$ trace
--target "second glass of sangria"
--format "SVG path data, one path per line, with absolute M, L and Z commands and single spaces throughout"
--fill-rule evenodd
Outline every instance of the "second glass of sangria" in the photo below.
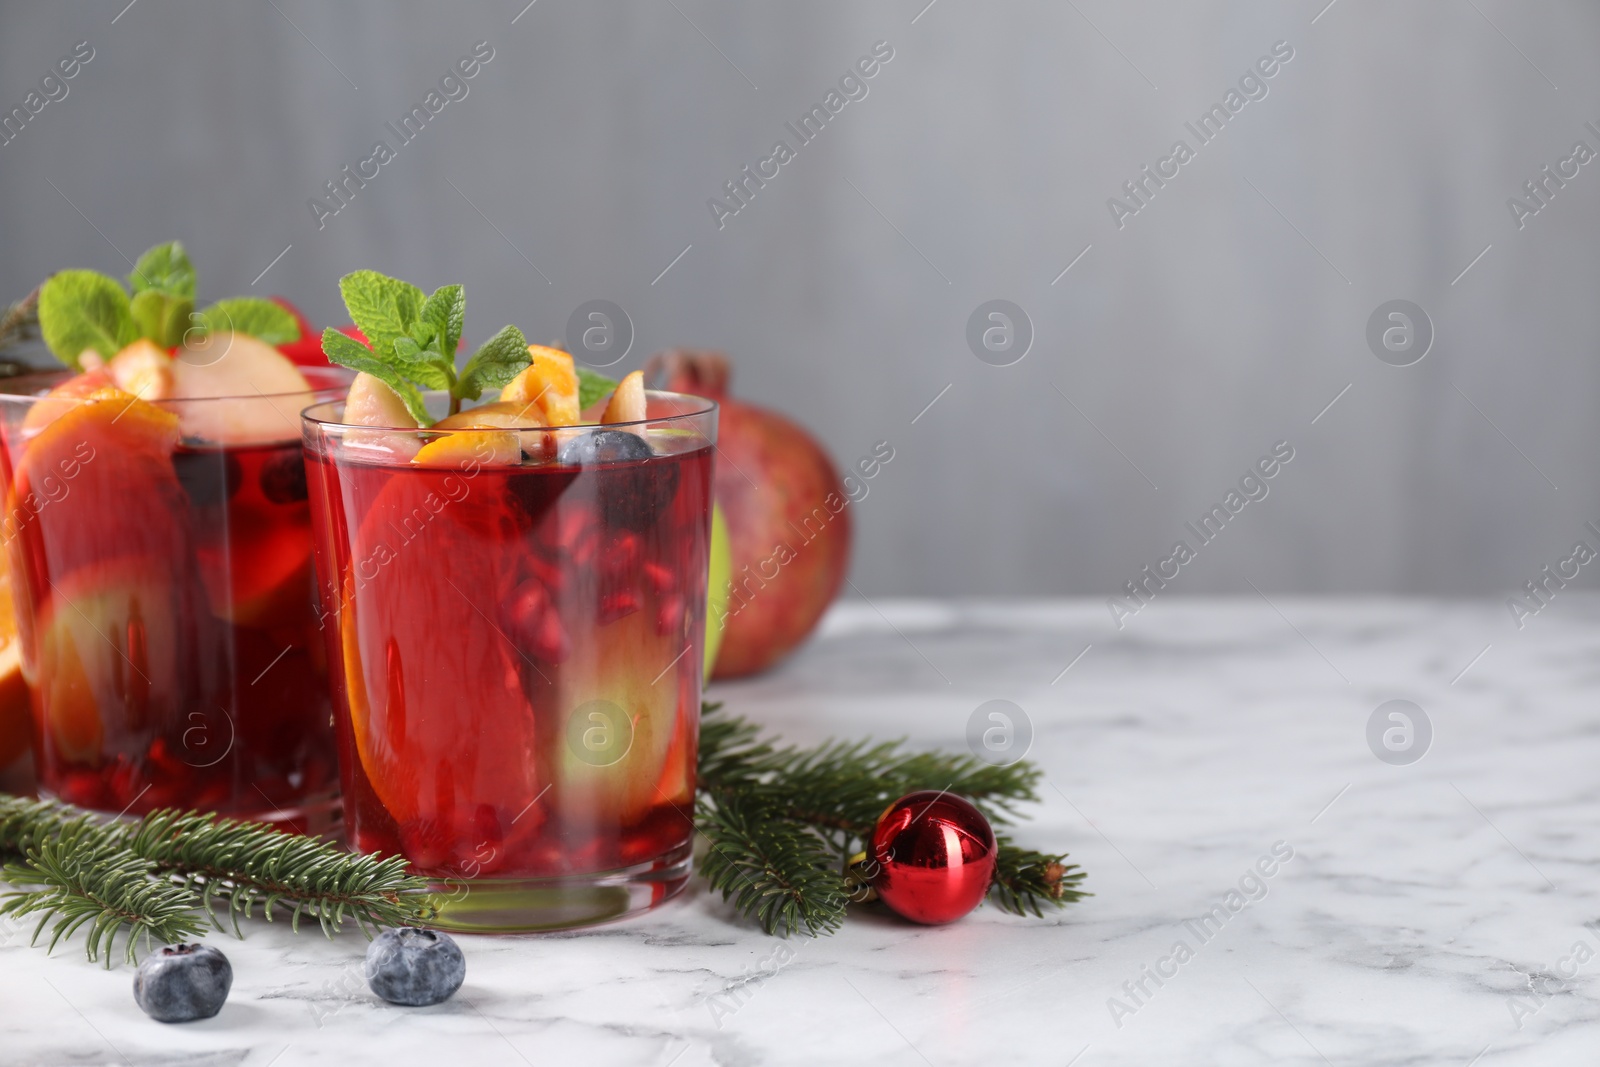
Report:
M 385 384 L 363 373 L 344 402 L 315 405 L 303 415 L 320 593 L 336 704 L 348 841 L 360 852 L 400 853 L 435 884 L 439 926 L 464 930 L 525 930 L 567 926 L 613 918 L 655 905 L 683 888 L 689 874 L 705 616 L 715 405 L 696 397 L 644 391 L 637 372 L 583 411 L 571 356 L 531 345 L 532 363 L 492 401 L 422 426 Z M 444 414 L 447 396 L 426 397 L 432 415 Z
M 6 379 L 0 397 L 0 469 L 5 489 L 3 533 L 16 609 L 23 678 L 32 695 L 35 765 L 40 793 L 101 811 L 138 815 L 160 807 L 192 808 L 269 821 L 302 832 L 325 830 L 336 820 L 338 783 L 324 653 L 313 606 L 310 512 L 297 415 L 318 400 L 343 395 L 352 376 L 342 369 L 298 367 L 256 336 L 213 331 L 173 352 L 141 339 L 108 356 L 73 352 L 81 370 Z

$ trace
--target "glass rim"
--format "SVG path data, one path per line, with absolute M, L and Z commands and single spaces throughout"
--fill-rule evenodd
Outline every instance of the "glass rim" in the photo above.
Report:
M 319 432 L 353 430 L 378 430 L 390 433 L 449 434 L 460 433 L 519 433 L 599 428 L 618 429 L 666 424 L 697 418 L 717 412 L 721 406 L 717 401 L 694 394 L 652 389 L 645 391 L 647 398 L 678 399 L 705 406 L 693 410 L 629 421 L 609 423 L 583 422 L 559 426 L 437 428 L 433 427 L 374 426 L 344 422 L 319 416 L 316 411 L 344 402 L 340 399 L 321 401 L 304 408 L 300 414 L 303 425 L 317 428 Z M 423 398 L 448 396 L 444 390 L 430 390 L 422 392 Z
M 296 364 L 296 368 L 307 380 L 307 388 L 283 391 L 239 393 L 210 397 L 167 397 L 150 399 L 145 402 L 155 405 L 189 405 L 225 402 L 275 400 L 347 390 L 356 373 L 338 365 L 310 366 Z M 47 399 L 53 402 L 87 403 L 88 397 L 49 397 L 46 392 L 20 392 L 16 386 L 32 382 L 62 383 L 87 372 L 64 366 L 37 368 L 23 374 L 0 379 L 0 402 L 36 402 Z M 322 399 L 315 404 L 330 402 Z

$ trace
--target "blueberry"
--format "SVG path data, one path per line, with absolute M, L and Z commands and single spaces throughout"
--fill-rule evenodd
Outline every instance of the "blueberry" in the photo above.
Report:
M 598 430 L 584 434 L 569 441 L 560 449 L 559 462 L 569 466 L 583 466 L 648 459 L 654 454 L 650 447 L 640 436 L 626 431 L 608 430 Z
M 181 944 L 162 948 L 146 958 L 139 967 L 134 980 L 134 997 L 141 1009 L 154 1019 L 163 1022 L 185 1022 L 216 1016 L 226 999 L 232 983 L 232 969 L 226 957 L 217 949 L 201 944 Z
M 242 480 L 242 471 L 238 459 L 228 452 L 213 449 L 198 451 L 179 451 L 172 456 L 175 473 L 194 507 L 209 507 L 219 505 L 231 498 L 238 489 Z
M 465 962 L 462 952 L 452 938 L 445 934 L 407 927 L 383 931 L 372 943 L 366 952 L 365 973 L 369 986 L 376 995 L 392 1003 L 410 1006 L 422 1006 L 436 1004 L 448 999 L 462 984 L 465 974 Z
M 638 531 L 647 530 L 676 495 L 678 481 L 678 464 L 670 461 L 640 464 L 656 455 L 647 442 L 637 435 L 625 431 L 597 430 L 571 440 L 561 450 L 559 460 L 563 465 L 601 468 L 583 476 L 593 480 L 603 522 L 607 525 Z M 606 470 L 606 464 L 629 464 Z
M 259 476 L 263 494 L 269 501 L 279 504 L 289 504 L 308 500 L 307 478 L 302 452 L 297 448 L 270 458 L 264 463 Z

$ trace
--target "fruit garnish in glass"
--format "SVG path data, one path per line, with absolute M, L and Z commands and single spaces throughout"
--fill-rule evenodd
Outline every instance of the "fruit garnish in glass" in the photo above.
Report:
M 617 384 L 576 366 L 568 353 L 527 343 L 513 326 L 494 336 L 458 370 L 452 357 L 464 314 L 460 286 L 431 294 L 370 271 L 342 280 L 347 307 L 369 344 L 329 333 L 323 341 L 331 360 L 361 371 L 344 401 L 312 406 L 303 414 L 321 599 L 334 686 L 349 845 L 362 852 L 400 853 L 433 883 L 440 927 L 468 930 L 523 930 L 566 926 L 612 918 L 652 906 L 679 891 L 688 879 L 704 634 L 715 405 L 690 396 L 646 392 L 636 371 Z
M 177 242 L 150 249 L 123 284 L 93 271 L 61 271 L 40 287 L 40 326 L 46 342 L 70 370 L 5 380 L 0 402 L 0 467 L 5 489 L 4 536 L 16 609 L 22 675 L 31 689 L 35 763 L 40 792 L 89 808 L 135 815 L 160 807 L 185 807 L 271 821 L 290 829 L 325 830 L 337 815 L 337 770 L 324 649 L 313 604 L 310 518 L 298 412 L 318 400 L 343 395 L 351 376 L 340 368 L 297 368 L 273 346 L 298 337 L 292 314 L 268 301 L 240 297 L 194 311 L 194 270 Z

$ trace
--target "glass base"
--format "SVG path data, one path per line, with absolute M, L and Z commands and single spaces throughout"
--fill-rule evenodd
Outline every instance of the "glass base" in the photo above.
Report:
M 464 933 L 512 933 L 566 929 L 616 920 L 649 910 L 681 892 L 690 876 L 692 847 L 689 842 L 653 861 L 625 868 L 579 876 L 448 879 L 431 882 L 424 894 L 438 911 L 434 919 L 426 925 L 436 929 Z

